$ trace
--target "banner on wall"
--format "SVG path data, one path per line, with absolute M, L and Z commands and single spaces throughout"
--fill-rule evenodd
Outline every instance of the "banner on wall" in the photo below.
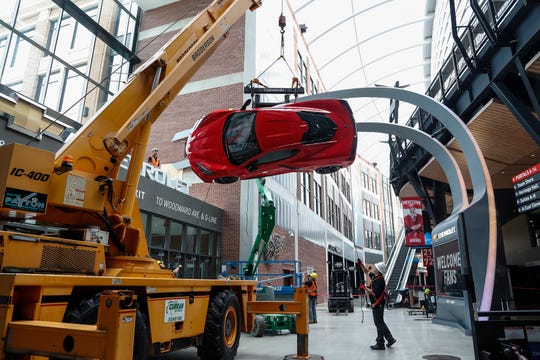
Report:
M 422 203 L 420 197 L 403 197 L 401 199 L 403 212 L 406 246 L 413 247 L 422 247 L 426 245 L 425 241 L 422 211 Z

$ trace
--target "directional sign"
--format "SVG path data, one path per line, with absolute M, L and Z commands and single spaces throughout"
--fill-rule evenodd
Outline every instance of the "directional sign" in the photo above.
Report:
M 525 213 L 540 208 L 540 164 L 538 164 L 512 177 L 514 193 L 518 207 L 517 209 L 519 213 Z

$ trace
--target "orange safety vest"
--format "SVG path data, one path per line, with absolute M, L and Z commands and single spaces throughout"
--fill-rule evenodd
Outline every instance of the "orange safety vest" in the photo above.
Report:
M 160 166 L 160 162 L 159 159 L 158 159 L 152 155 L 151 154 L 148 158 L 148 162 L 152 164 L 154 167 L 158 167 Z
M 311 281 L 311 285 L 310 286 L 306 286 L 308 296 L 313 297 L 317 297 L 317 284 L 315 279 L 313 279 L 309 281 Z

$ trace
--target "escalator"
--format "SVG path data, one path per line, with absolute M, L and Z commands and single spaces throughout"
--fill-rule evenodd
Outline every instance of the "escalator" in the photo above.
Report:
M 414 277 L 416 270 L 417 263 L 414 261 L 417 249 L 406 246 L 404 232 L 401 233 L 389 258 L 388 263 L 388 270 L 386 280 L 389 295 L 388 296 L 388 304 L 394 304 L 400 300 L 399 291 L 401 289 L 405 289 L 411 275 Z

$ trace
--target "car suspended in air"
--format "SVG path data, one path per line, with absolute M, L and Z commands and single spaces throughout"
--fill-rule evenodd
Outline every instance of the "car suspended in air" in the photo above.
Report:
M 292 172 L 309 172 L 314 171 L 320 174 L 329 174 L 354 163 L 357 144 L 357 135 L 355 123 L 350 106 L 344 99 L 320 99 L 302 102 L 281 104 L 276 106 L 246 110 L 215 110 L 197 122 L 187 140 L 185 150 L 193 171 L 205 182 L 230 183 L 240 180 L 263 177 Z

